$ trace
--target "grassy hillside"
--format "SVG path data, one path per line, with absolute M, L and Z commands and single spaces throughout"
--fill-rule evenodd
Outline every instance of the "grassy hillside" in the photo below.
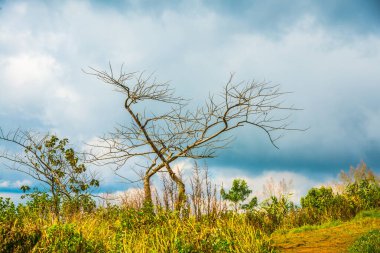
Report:
M 287 194 L 273 195 L 259 203 L 257 197 L 249 198 L 251 191 L 243 179 L 235 179 L 230 189 L 222 189 L 218 195 L 216 188 L 208 188 L 209 184 L 196 186 L 201 190 L 189 194 L 186 205 L 179 211 L 174 208 L 176 196 L 175 189 L 164 191 L 167 197 L 160 202 L 159 198 L 155 204 L 147 204 L 136 198 L 128 198 L 119 204 L 107 202 L 102 205 L 97 205 L 90 195 L 74 199 L 57 197 L 37 189 L 31 192 L 27 188 L 25 194 L 26 202 L 17 206 L 9 199 L 0 198 L 0 253 L 17 252 L 62 252 L 66 253 L 117 252 L 176 252 L 180 253 L 215 252 L 225 253 L 234 252 L 351 252 L 369 253 L 380 252 L 380 180 L 369 171 L 361 169 L 357 175 L 343 183 L 340 192 L 326 186 L 310 189 L 306 196 L 302 197 L 300 206 L 294 204 Z
M 281 252 L 343 252 L 349 252 L 349 249 L 359 237 L 369 232 L 379 230 L 380 228 L 380 210 L 375 211 L 361 213 L 354 219 L 348 222 L 331 222 L 320 225 L 311 226 L 309 225 L 298 228 L 287 230 L 280 230 L 275 232 L 272 237 L 274 246 Z M 380 247 L 380 237 L 377 235 L 377 246 Z M 362 252 L 353 250 L 352 248 L 351 252 Z

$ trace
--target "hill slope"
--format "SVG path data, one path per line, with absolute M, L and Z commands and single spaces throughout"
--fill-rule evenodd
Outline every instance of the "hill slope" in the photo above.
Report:
M 318 226 L 306 226 L 288 231 L 280 231 L 275 233 L 272 238 L 277 249 L 281 252 L 347 252 L 350 245 L 358 238 L 362 235 L 374 229 L 380 229 L 380 212 L 375 212 L 369 217 L 365 217 L 357 218 L 351 221 L 343 223 L 331 223 Z

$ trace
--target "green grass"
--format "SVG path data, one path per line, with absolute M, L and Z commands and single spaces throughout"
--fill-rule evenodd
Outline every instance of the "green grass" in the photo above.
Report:
M 318 225 L 305 225 L 300 227 L 289 229 L 279 229 L 279 230 L 275 232 L 281 234 L 292 233 L 299 233 L 307 231 L 311 231 L 320 229 L 334 227 L 342 224 L 342 221 L 338 220 L 333 221 L 328 222 Z
M 380 210 L 376 209 L 372 210 L 363 211 L 356 215 L 355 219 L 368 218 L 380 218 Z
M 357 239 L 354 243 L 354 244 L 349 247 L 349 252 L 352 253 L 376 253 L 380 252 L 380 230 L 376 229 L 369 232 Z

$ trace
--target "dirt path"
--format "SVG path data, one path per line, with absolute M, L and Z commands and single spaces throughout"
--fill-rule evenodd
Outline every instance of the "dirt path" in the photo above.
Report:
M 348 247 L 361 235 L 373 229 L 380 229 L 380 219 L 376 218 L 366 218 L 352 221 L 333 227 L 327 228 L 322 228 L 314 230 L 301 232 L 289 232 L 286 234 L 277 234 L 273 235 L 273 239 L 277 248 L 282 252 L 335 252 L 333 253 L 342 252 L 347 252 Z

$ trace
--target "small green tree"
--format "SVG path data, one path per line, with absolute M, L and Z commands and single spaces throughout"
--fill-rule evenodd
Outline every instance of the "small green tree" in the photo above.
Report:
M 285 218 L 289 213 L 291 211 L 295 209 L 295 205 L 294 204 L 290 199 L 291 194 L 285 194 L 287 195 L 282 195 L 278 197 L 272 195 L 272 196 L 265 200 L 261 203 L 262 210 L 264 211 L 264 215 L 266 216 L 268 221 L 270 221 L 265 224 L 267 230 L 269 231 L 273 231 L 281 225 Z
M 301 204 L 302 208 L 312 208 L 319 212 L 325 212 L 328 208 L 332 206 L 334 202 L 334 195 L 333 191 L 331 187 L 326 187 L 322 186 L 321 188 L 313 188 L 309 190 L 306 196 L 301 198 Z
M 67 138 L 59 139 L 57 136 L 48 134 L 41 135 L 36 133 L 18 130 L 14 132 L 10 132 L 6 134 L 0 128 L 0 141 L 7 142 L 22 150 L 15 153 L 8 151 L 1 152 L 0 157 L 7 161 L 6 165 L 11 169 L 21 172 L 28 175 L 41 183 L 47 188 L 43 190 L 49 192 L 48 198 L 51 203 L 53 212 L 58 218 L 61 204 L 65 201 L 74 202 L 84 199 L 86 200 L 89 193 L 90 188 L 99 186 L 99 182 L 94 175 L 89 174 L 86 167 L 81 160 L 73 148 L 69 147 L 69 142 Z M 21 187 L 24 192 L 30 189 L 28 187 Z M 31 196 L 36 197 L 39 194 Z
M 249 188 L 245 180 L 241 179 L 235 179 L 233 182 L 232 188 L 228 191 L 228 194 L 222 187 L 221 191 L 221 197 L 225 200 L 232 202 L 235 211 L 237 212 L 239 208 L 246 209 L 251 209 L 255 206 L 257 205 L 257 198 L 255 197 L 246 205 L 242 205 L 241 203 L 245 201 L 249 196 L 252 192 Z

